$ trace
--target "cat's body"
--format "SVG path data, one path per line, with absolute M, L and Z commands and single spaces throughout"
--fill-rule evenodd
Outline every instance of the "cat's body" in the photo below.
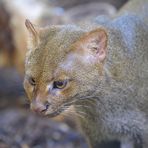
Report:
M 54 116 L 73 105 L 77 114 L 82 116 L 78 116 L 82 130 L 86 136 L 91 147 L 93 148 L 97 148 L 98 143 L 103 140 L 113 140 L 117 139 L 124 142 L 129 140 L 133 144 L 138 145 L 142 144 L 144 148 L 148 147 L 147 137 L 148 139 L 148 8 L 148 0 L 137 1 L 139 0 L 133 0 L 119 12 L 115 18 L 111 19 L 104 17 L 98 17 L 96 21 L 86 27 L 80 27 L 72 25 L 58 26 L 54 26 L 44 29 L 40 29 L 34 28 L 30 22 L 26 20 L 26 25 L 30 33 L 32 39 L 30 48 L 31 48 L 27 55 L 26 62 L 26 78 L 24 82 L 25 88 L 31 101 L 31 105 L 32 109 L 50 116 Z
M 124 137 L 129 136 L 129 137 L 133 136 L 134 141 L 138 140 L 144 131 L 147 131 L 148 125 L 147 114 L 148 116 L 148 23 L 146 23 L 148 20 L 148 14 L 144 20 L 137 16 L 133 13 L 126 13 L 125 14 L 112 20 L 109 20 L 103 17 L 98 17 L 96 20 L 97 25 L 104 27 L 109 31 L 108 58 L 105 64 L 105 67 L 107 71 L 106 73 L 109 73 L 113 79 L 106 79 L 106 83 L 101 86 L 101 94 L 96 95 L 98 99 L 93 105 L 89 101 L 84 103 L 83 106 L 90 106 L 91 110 L 86 107 L 80 109 L 88 115 L 86 120 L 81 122 L 83 130 L 86 131 L 86 135 L 91 139 L 92 143 L 96 143 L 100 139 L 107 139 L 114 138 L 124 142 Z M 96 130 L 98 127 L 98 124 L 101 130 L 100 131 Z M 132 141 L 132 137 L 130 140 Z M 92 115 L 95 114 L 95 116 Z

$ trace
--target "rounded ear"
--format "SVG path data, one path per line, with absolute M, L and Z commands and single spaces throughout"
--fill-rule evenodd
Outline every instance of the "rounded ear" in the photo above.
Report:
M 103 62 L 105 60 L 107 53 L 107 43 L 108 37 L 106 31 L 103 29 L 99 28 L 89 32 L 83 36 L 79 43 L 76 45 L 81 47 L 80 48 L 84 51 L 85 55 L 84 53 L 84 56 L 87 56 L 87 59 L 90 55 L 92 60 L 93 59 L 96 62 Z
M 34 49 L 35 49 L 37 45 L 38 45 L 40 41 L 39 34 L 39 28 L 33 25 L 30 21 L 31 20 L 26 19 L 25 24 L 26 27 L 28 31 L 29 35 L 28 44 L 29 48 Z

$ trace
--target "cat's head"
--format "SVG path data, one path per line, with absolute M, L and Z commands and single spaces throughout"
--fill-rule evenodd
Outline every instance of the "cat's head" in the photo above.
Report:
M 27 20 L 26 22 L 26 26 L 29 32 L 30 37 L 29 42 L 28 51 L 26 55 L 24 87 L 29 98 L 31 106 L 31 109 L 38 112 L 51 117 L 59 114 L 70 106 L 76 102 L 86 98 L 92 97 L 94 92 L 97 88 L 97 86 L 101 81 L 103 74 L 103 67 L 107 52 L 107 35 L 105 30 L 99 28 L 91 31 L 87 32 L 78 27 L 74 26 L 51 26 L 43 29 L 33 26 L 31 22 Z

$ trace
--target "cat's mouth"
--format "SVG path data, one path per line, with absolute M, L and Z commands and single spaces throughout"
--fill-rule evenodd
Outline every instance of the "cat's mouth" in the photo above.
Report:
M 43 113 L 45 116 L 50 117 L 50 118 L 55 117 L 59 115 L 69 108 L 69 106 L 65 106 L 67 107 L 62 107 L 54 111 L 52 111 L 48 110 Z
M 46 107 L 46 109 L 43 113 L 44 116 L 51 117 L 49 118 L 55 117 L 63 113 L 64 116 L 64 112 L 68 111 L 71 106 L 73 106 L 75 101 L 69 101 L 71 102 L 67 102 L 62 104 L 57 107 L 51 105 L 50 107 L 49 105 L 47 109 Z

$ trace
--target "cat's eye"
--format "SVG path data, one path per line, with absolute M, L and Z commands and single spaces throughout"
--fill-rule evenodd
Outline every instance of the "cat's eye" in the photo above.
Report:
M 30 77 L 28 80 L 31 85 L 35 86 L 36 84 L 35 80 L 33 79 L 35 78 Z
M 53 88 L 56 89 L 56 88 L 59 89 L 64 89 L 62 88 L 66 87 L 67 83 L 67 80 L 63 80 L 65 81 L 54 81 L 53 84 Z

